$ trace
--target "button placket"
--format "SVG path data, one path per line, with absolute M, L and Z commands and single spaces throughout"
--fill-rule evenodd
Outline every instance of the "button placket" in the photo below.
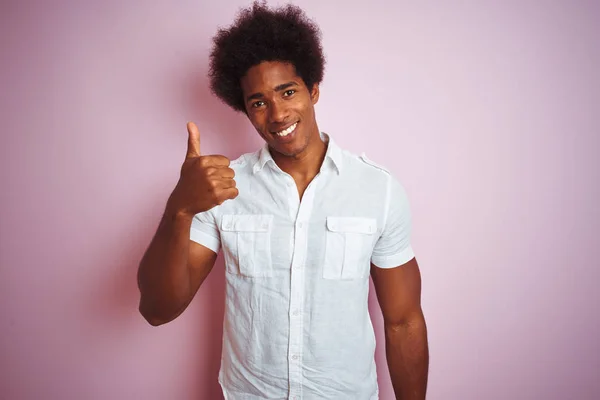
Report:
M 296 190 L 295 183 L 293 185 L 294 196 L 290 195 L 290 202 L 292 197 L 298 201 L 295 215 L 293 217 L 296 222 L 294 226 L 292 267 L 290 272 L 291 280 L 290 306 L 291 313 L 289 335 L 289 349 L 288 358 L 290 398 L 301 398 L 302 390 L 302 360 L 303 338 L 303 322 L 302 313 L 304 298 L 304 271 L 303 267 L 306 261 L 306 256 L 308 249 L 308 237 L 307 223 L 310 219 L 315 193 L 314 188 L 317 177 L 315 177 L 304 193 L 302 201 L 299 201 L 299 197 Z

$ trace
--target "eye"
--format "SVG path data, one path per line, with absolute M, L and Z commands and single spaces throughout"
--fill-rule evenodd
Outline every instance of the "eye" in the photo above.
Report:
M 290 96 L 292 95 L 297 91 L 293 89 L 289 89 L 284 92 L 284 96 Z
M 257 101 L 252 104 L 252 107 L 257 108 L 263 106 L 265 103 L 262 101 Z

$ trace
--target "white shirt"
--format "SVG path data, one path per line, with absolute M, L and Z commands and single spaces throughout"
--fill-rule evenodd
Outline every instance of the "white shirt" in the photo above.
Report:
M 409 240 L 411 224 L 408 200 L 403 187 L 384 169 L 372 163 L 363 156 L 357 157 L 340 148 L 324 133 L 321 138 L 328 142 L 326 156 L 319 173 L 308 186 L 300 202 L 294 179 L 275 164 L 266 145 L 260 150 L 231 162 L 239 194 L 237 198 L 194 217 L 190 234 L 191 239 L 216 252 L 222 247 L 226 266 L 226 298 L 223 345 L 219 380 L 226 400 L 283 399 L 378 399 L 378 389 L 374 357 L 375 337 L 368 310 L 370 262 L 383 269 L 402 265 L 414 257 Z

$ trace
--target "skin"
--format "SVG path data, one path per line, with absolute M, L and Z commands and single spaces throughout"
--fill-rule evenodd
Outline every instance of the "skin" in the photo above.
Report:
M 226 157 L 219 155 L 202 155 L 200 148 L 200 134 L 195 124 L 188 123 L 188 147 L 179 182 L 170 197 L 156 233 L 140 264 L 138 272 L 138 285 L 141 293 L 140 312 L 153 326 L 164 324 L 176 318 L 185 310 L 212 269 L 216 259 L 216 253 L 188 239 L 192 218 L 197 213 L 206 211 L 238 195 L 233 172 Z M 318 173 L 326 153 L 326 145 L 320 138 L 314 107 L 319 98 L 319 85 L 308 88 L 291 64 L 279 62 L 264 62 L 251 68 L 241 80 L 248 118 L 258 133 L 269 146 L 272 157 L 279 167 L 294 178 L 301 199 L 307 186 Z M 417 260 L 413 259 L 404 265 L 389 269 L 382 269 L 372 265 L 371 274 L 379 303 L 384 317 L 387 361 L 397 399 L 424 399 L 427 385 L 428 353 L 426 325 L 421 308 L 421 279 Z M 274 134 L 294 124 L 298 123 L 295 131 L 286 138 L 281 138 Z
M 141 293 L 139 311 L 152 326 L 162 325 L 176 318 L 185 310 L 212 269 L 218 255 L 213 251 L 190 240 L 189 236 L 192 220 L 195 214 L 208 210 L 239 194 L 234 178 L 235 172 L 229 167 L 230 161 L 222 155 L 201 155 L 200 146 L 200 134 L 195 124 L 188 123 L 188 146 L 179 181 L 169 198 L 157 231 L 143 257 L 138 268 L 138 286 Z
M 317 174 L 323 161 L 327 149 L 320 137 L 320 132 L 316 122 L 314 106 L 319 100 L 319 86 L 315 85 L 309 89 L 301 78 L 296 73 L 294 66 L 288 63 L 276 62 L 264 62 L 251 68 L 240 81 L 244 96 L 247 116 L 258 133 L 269 146 L 273 159 L 282 170 L 292 176 L 296 182 L 300 199 L 308 185 Z M 292 125 L 297 122 L 296 130 L 287 137 L 281 138 L 274 134 Z
M 421 278 L 417 260 L 414 258 L 404 265 L 389 269 L 383 269 L 371 264 L 371 275 L 379 304 L 383 314 L 384 322 L 386 357 L 392 383 L 397 399 L 425 399 L 427 385 L 429 357 L 426 325 L 421 306 Z

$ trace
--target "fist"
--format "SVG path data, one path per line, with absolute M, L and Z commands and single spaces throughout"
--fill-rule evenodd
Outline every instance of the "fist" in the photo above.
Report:
M 187 153 L 181 169 L 180 179 L 171 197 L 170 201 L 175 210 L 192 216 L 198 213 L 207 211 L 227 200 L 236 198 L 239 194 L 234 178 L 235 174 L 229 166 L 231 161 L 223 155 L 201 155 L 200 146 L 200 134 L 198 128 L 193 122 L 187 123 L 188 135 Z

